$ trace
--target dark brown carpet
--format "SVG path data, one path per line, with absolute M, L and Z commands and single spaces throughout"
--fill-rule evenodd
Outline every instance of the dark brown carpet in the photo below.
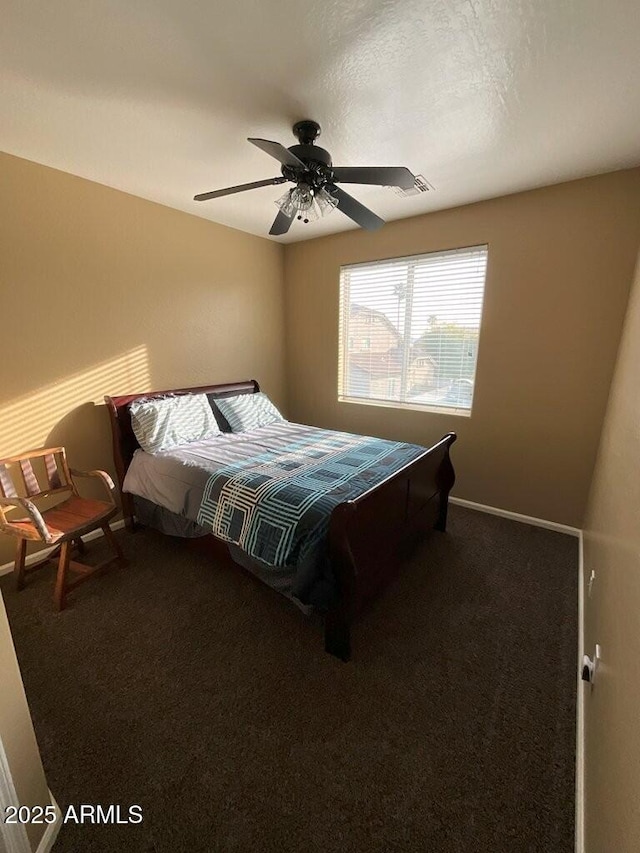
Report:
M 285 853 L 303 851 L 519 853 L 573 851 L 577 539 L 454 507 L 447 534 L 433 534 L 354 632 L 354 661 L 345 665 L 323 653 L 320 622 L 307 620 L 292 605 L 232 565 L 215 565 L 179 542 L 149 531 L 121 536 L 132 565 L 86 584 L 73 595 L 70 609 L 57 616 L 51 609 L 52 576 L 42 573 L 19 595 L 7 577 L 1 581 L 49 785 L 63 810 L 70 804 L 141 804 L 145 820 L 140 826 L 64 826 L 55 853 L 221 851 Z

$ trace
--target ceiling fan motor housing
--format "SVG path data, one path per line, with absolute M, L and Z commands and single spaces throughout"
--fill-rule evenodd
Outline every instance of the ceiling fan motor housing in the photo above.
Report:
M 288 150 L 298 158 L 304 162 L 311 161 L 319 162 L 329 167 L 333 164 L 329 152 L 322 148 L 311 144 L 300 144 L 289 147 Z
M 305 169 L 285 165 L 281 168 L 282 174 L 286 179 L 295 183 L 304 183 L 315 188 L 319 188 L 333 181 L 334 174 L 331 165 L 330 155 L 323 149 L 308 145 L 292 146 L 289 150 L 304 163 Z

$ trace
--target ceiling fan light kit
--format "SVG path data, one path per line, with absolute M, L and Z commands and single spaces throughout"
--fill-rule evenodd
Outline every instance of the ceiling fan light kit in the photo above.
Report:
M 281 175 L 273 178 L 196 195 L 193 200 L 203 201 L 260 187 L 290 182 L 296 185 L 275 202 L 279 211 L 269 232 L 272 236 L 286 234 L 295 218 L 306 223 L 317 220 L 337 208 L 359 225 L 368 230 L 374 230 L 385 224 L 383 220 L 339 187 L 338 182 L 397 187 L 408 190 L 414 186 L 415 176 L 406 167 L 333 167 L 329 152 L 314 144 L 322 129 L 317 122 L 306 119 L 296 123 L 292 129 L 299 143 L 288 148 L 277 142 L 255 138 L 247 140 L 279 161 L 281 165 Z
M 288 191 L 279 199 L 275 203 L 282 213 L 290 219 L 294 217 L 306 223 L 317 220 L 329 213 L 337 207 L 338 199 L 322 188 L 316 189 L 304 183 L 299 183 L 296 187 Z

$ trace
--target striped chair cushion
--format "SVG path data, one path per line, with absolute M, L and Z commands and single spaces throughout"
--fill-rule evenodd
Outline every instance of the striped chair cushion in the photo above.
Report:
M 284 419 L 276 407 L 264 393 L 260 392 L 253 394 L 246 394 L 216 399 L 215 403 L 228 422 L 233 432 L 238 433 L 268 425 L 276 421 Z
M 196 441 L 210 438 L 220 433 L 217 423 L 206 396 L 202 394 L 178 396 L 135 402 L 130 406 L 131 419 L 133 431 L 142 449 L 150 453 L 154 453 Z

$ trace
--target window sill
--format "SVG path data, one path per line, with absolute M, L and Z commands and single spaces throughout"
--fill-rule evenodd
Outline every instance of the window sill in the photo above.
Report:
M 471 417 L 472 412 L 471 408 L 468 409 L 459 407 L 431 406 L 423 404 L 415 404 L 392 401 L 376 400 L 365 398 L 351 398 L 342 396 L 338 396 L 338 403 L 344 403 L 372 407 L 377 407 L 421 412 L 425 413 L 464 417 Z

